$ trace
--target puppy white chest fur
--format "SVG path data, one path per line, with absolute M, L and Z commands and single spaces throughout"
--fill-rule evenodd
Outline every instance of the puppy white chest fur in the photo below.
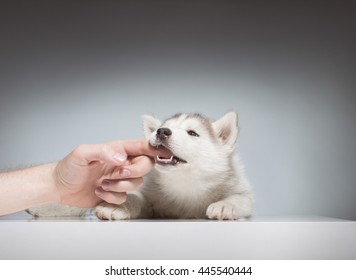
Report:
M 198 201 L 206 196 L 208 187 L 208 183 L 196 174 L 187 170 L 182 172 L 173 172 L 170 174 L 156 174 L 159 172 L 155 172 L 151 175 L 157 176 L 155 182 L 159 184 L 159 188 L 166 198 L 170 197 L 174 200 L 184 203 L 186 201 Z M 146 186 L 149 188 L 151 186 Z

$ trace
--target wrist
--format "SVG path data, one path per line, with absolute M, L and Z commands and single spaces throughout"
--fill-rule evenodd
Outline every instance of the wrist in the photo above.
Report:
M 48 204 L 60 203 L 60 196 L 57 186 L 56 188 L 55 171 L 57 164 L 55 161 L 55 163 L 51 163 L 43 165 L 37 167 L 39 172 L 36 172 L 37 176 L 38 188 L 38 192 L 37 197 L 33 198 L 35 199 L 34 203 L 39 205 Z

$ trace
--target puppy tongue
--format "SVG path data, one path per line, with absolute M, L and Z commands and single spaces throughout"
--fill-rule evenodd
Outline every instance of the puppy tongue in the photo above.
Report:
M 161 145 L 160 144 L 157 148 L 157 157 L 159 157 L 161 159 L 172 159 L 173 155 L 168 149 Z

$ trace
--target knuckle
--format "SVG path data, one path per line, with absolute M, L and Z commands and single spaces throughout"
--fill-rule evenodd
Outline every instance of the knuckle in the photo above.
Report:
M 103 155 L 105 155 L 109 153 L 110 153 L 111 149 L 111 147 L 107 144 L 101 144 L 100 146 L 100 150 Z
M 138 165 L 136 165 L 134 169 L 133 167 L 133 170 L 132 170 L 136 178 L 137 177 L 141 177 L 143 174 L 143 170 L 142 166 Z
M 135 172 L 138 176 L 142 176 L 147 174 L 152 168 L 154 165 L 153 159 L 152 159 L 149 157 L 145 156 L 141 156 L 135 165 Z
M 125 193 L 108 193 L 107 197 L 103 198 L 106 202 L 113 204 L 119 205 L 125 202 L 127 198 L 127 194 Z
M 88 152 L 89 146 L 88 144 L 87 144 L 82 144 L 78 146 L 74 151 L 74 153 L 79 154 L 77 155 L 81 155 L 84 154 L 87 150 Z

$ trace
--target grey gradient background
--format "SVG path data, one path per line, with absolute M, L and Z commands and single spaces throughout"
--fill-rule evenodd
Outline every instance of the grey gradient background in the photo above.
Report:
M 81 143 L 99 143 L 117 139 L 126 139 L 143 137 L 140 115 L 148 113 L 163 119 L 177 112 L 199 112 L 216 119 L 230 110 L 238 111 L 240 120 L 239 149 L 255 191 L 257 215 L 319 215 L 356 220 L 356 194 L 355 55 L 356 46 L 355 33 L 356 1 L 101 1 L 16 1 L 0 1 L 0 169 L 21 167 L 60 159 Z

